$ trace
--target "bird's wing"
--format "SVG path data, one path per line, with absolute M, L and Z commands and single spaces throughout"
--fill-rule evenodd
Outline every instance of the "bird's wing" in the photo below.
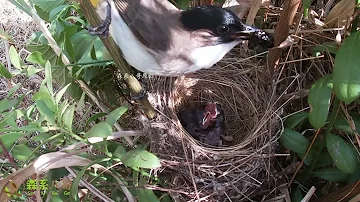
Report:
M 119 13 L 133 33 L 143 45 L 155 51 L 167 51 L 170 47 L 171 42 L 170 38 L 171 34 L 170 31 L 172 26 L 174 26 L 174 20 L 176 20 L 172 18 L 178 16 L 180 12 L 175 6 L 166 0 L 113 0 L 114 3 Z

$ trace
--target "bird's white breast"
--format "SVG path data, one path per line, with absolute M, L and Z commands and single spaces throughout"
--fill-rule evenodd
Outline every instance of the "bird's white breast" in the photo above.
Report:
M 193 70 L 198 70 L 204 68 L 209 68 L 211 67 L 218 62 L 232 49 L 238 44 L 241 43 L 238 41 L 233 41 L 233 42 L 215 45 L 213 46 L 208 46 L 197 48 L 196 49 L 192 51 L 191 56 L 190 54 L 192 60 L 194 63 L 190 69 Z

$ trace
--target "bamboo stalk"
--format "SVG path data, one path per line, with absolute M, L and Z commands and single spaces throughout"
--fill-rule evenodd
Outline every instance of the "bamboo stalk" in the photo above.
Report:
M 283 11 L 281 12 L 279 21 L 275 29 L 274 39 L 275 41 L 275 47 L 279 46 L 287 37 L 289 33 L 290 27 L 293 23 L 295 15 L 301 2 L 300 0 L 285 0 L 284 3 L 283 7 Z M 268 64 L 270 72 L 270 73 L 274 73 L 274 69 L 280 58 L 282 53 L 282 49 L 280 48 L 274 48 L 269 51 L 268 58 Z
M 137 94 L 141 92 L 143 88 L 140 83 L 134 75 L 133 71 L 126 61 L 125 61 L 119 48 L 111 37 L 105 38 L 107 39 L 101 38 L 104 45 L 114 60 L 116 66 L 119 68 L 122 75 L 130 75 L 124 78 L 126 83 L 130 89 L 131 93 Z M 79 0 L 81 10 L 82 10 L 85 17 L 92 25 L 97 25 L 101 22 L 99 17 L 95 11 L 94 8 L 90 2 L 90 0 Z M 146 97 L 137 100 L 142 105 L 144 112 L 149 119 L 152 119 L 156 114 L 154 109 Z

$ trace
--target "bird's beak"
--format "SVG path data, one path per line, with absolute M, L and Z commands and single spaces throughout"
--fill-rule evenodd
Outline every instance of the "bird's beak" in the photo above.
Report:
M 238 31 L 234 33 L 231 37 L 235 39 L 246 40 L 251 40 L 255 35 L 255 33 L 261 31 L 261 30 L 257 28 L 246 24 L 242 22 L 239 22 L 237 27 Z
M 210 118 L 209 120 L 210 116 L 210 112 L 206 112 L 204 115 L 203 120 L 202 118 L 202 123 L 201 127 L 204 129 L 205 129 L 209 126 Z

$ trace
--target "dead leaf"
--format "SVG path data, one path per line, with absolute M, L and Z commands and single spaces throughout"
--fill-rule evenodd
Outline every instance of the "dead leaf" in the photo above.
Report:
M 341 27 L 345 25 L 347 20 L 354 14 L 355 2 L 356 1 L 350 0 L 342 0 L 336 4 L 331 10 L 325 20 L 325 26 L 329 28 L 332 28 Z

